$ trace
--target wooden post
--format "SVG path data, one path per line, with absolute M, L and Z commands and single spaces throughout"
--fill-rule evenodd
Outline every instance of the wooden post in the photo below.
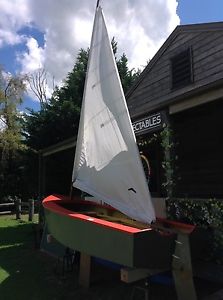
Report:
M 29 201 L 29 219 L 27 220 L 32 221 L 33 220 L 34 212 L 34 201 L 35 200 L 31 199 Z
M 38 189 L 38 193 L 39 211 L 39 218 L 38 222 L 40 227 L 43 227 L 44 221 L 44 211 L 42 205 L 43 196 L 45 193 L 45 160 L 43 155 L 41 151 L 39 151 L 39 156 L 38 154 L 39 162 L 39 178 Z
M 18 198 L 18 200 L 17 198 L 15 203 L 16 205 L 16 217 L 17 221 L 19 219 L 21 219 L 21 199 Z
M 176 291 L 178 298 L 178 300 L 197 300 L 196 290 L 194 286 L 192 266 L 191 260 L 190 243 L 189 234 L 185 233 L 178 232 L 175 249 L 173 256 L 172 267 L 172 271 L 174 279 Z

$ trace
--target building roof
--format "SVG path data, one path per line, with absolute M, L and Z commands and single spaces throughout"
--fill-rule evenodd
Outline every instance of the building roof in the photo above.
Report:
M 223 31 L 223 22 L 214 22 L 210 23 L 193 24 L 183 25 L 178 25 L 163 44 L 154 56 L 150 61 L 134 84 L 128 91 L 126 94 L 127 99 L 138 86 L 140 83 L 152 69 L 153 67 L 163 54 L 176 38 L 179 35 L 183 33 L 190 32 L 199 32 L 206 31 L 204 32 L 215 31 Z

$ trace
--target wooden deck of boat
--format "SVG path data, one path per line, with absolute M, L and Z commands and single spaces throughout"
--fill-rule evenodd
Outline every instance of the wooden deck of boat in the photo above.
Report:
M 79 211 L 80 214 L 84 214 L 90 217 L 93 217 L 101 219 L 108 221 L 117 223 L 122 224 L 127 226 L 131 226 L 140 229 L 145 229 L 151 226 L 148 225 L 150 224 L 146 224 L 129 218 L 123 215 L 110 215 L 105 213 L 94 211 Z

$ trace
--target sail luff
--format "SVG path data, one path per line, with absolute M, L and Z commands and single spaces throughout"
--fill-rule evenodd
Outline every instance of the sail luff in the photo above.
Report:
M 85 101 L 84 101 L 86 94 L 86 88 L 88 79 L 89 69 L 91 59 L 93 44 L 93 37 L 96 25 L 96 21 L 97 11 L 99 7 L 99 4 L 100 0 L 97 0 L 96 8 L 95 13 L 93 24 L 93 28 L 92 33 L 90 47 L 88 59 L 86 74 L 84 86 L 84 88 L 82 100 L 80 115 L 79 125 L 77 139 L 75 155 L 74 162 L 73 170 L 72 175 L 72 183 L 74 183 L 77 177 L 78 163 L 79 165 L 78 159 L 81 155 L 81 148 L 82 144 L 77 142 L 81 140 L 81 135 L 83 130 L 84 118 L 84 109 Z

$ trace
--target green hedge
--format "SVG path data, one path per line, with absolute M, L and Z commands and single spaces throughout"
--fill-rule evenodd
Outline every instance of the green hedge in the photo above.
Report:
M 168 199 L 167 202 L 167 214 L 168 218 L 173 220 L 182 221 L 186 223 L 194 224 L 201 227 L 205 228 L 212 233 L 212 238 L 209 256 L 209 258 L 213 260 L 218 263 L 223 263 L 223 200 L 211 199 Z

